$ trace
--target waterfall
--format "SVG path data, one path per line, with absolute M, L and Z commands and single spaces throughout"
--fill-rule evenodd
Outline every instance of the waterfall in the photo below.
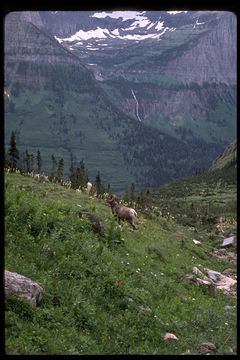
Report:
M 139 116 L 139 104 L 137 99 L 133 90 L 131 89 L 133 97 L 136 103 L 136 115 L 139 121 L 141 122 L 141 120 Z

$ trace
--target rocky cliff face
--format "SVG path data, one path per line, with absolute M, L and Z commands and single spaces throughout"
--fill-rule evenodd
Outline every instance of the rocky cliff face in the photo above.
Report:
M 24 87 L 33 90 L 61 87 L 65 86 L 63 82 L 69 79 L 64 79 L 67 75 L 64 69 L 68 66 L 74 67 L 76 73 L 80 76 L 83 81 L 88 82 L 90 87 L 95 82 L 92 73 L 88 71 L 86 67 L 80 63 L 77 57 L 59 44 L 56 40 L 43 30 L 43 24 L 38 12 L 13 12 L 8 14 L 5 20 L 5 74 L 5 86 L 7 91 L 11 93 L 13 87 Z M 55 82 L 53 81 L 54 75 L 58 68 L 62 75 L 57 79 L 55 75 Z
M 223 12 L 225 13 L 217 13 L 215 20 L 212 20 L 213 24 L 211 31 L 210 31 L 199 38 L 197 45 L 185 52 L 179 57 L 171 61 L 165 66 L 159 69 L 164 74 L 168 74 L 186 82 L 195 82 L 199 83 L 208 82 L 220 82 L 228 84 L 236 84 L 236 16 L 232 13 Z
M 195 21 L 191 24 L 185 24 L 174 32 L 166 33 L 160 42 L 147 41 L 129 48 L 125 48 L 112 59 L 112 67 L 108 62 L 108 68 L 101 62 L 103 77 L 108 80 L 101 82 L 112 97 L 117 97 L 116 103 L 129 114 L 137 119 L 135 100 L 132 95 L 132 89 L 137 99 L 140 117 L 142 121 L 169 132 L 173 135 L 180 136 L 183 128 L 190 134 L 202 138 L 206 141 L 227 143 L 232 140 L 236 131 L 236 17 L 233 13 L 225 12 L 194 12 L 191 17 Z M 118 57 L 122 58 L 122 62 L 118 63 Z M 111 72 L 114 68 L 115 72 Z
M 220 156 L 219 156 L 213 161 L 211 166 L 209 170 L 210 172 L 216 170 L 216 169 L 229 168 L 234 166 L 236 169 L 237 165 L 237 141 L 235 140 L 230 144 L 229 144 Z

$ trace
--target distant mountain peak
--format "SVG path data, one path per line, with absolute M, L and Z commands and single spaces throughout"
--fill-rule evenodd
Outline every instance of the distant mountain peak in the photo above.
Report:
M 100 18 L 104 18 L 108 17 L 117 19 L 122 18 L 122 21 L 125 21 L 130 19 L 145 20 L 146 20 L 146 16 L 141 16 L 147 12 L 145 11 L 114 11 L 110 12 L 98 12 L 94 13 L 91 17 Z

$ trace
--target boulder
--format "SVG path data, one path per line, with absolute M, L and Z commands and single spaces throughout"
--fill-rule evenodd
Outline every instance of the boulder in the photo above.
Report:
M 234 236 L 227 238 L 224 239 L 222 244 L 221 247 L 232 247 L 230 246 L 236 247 L 236 237 Z
M 195 283 L 197 285 L 203 285 L 208 286 L 209 291 L 211 294 L 215 294 L 215 289 L 221 290 L 222 291 L 226 294 L 236 296 L 236 291 L 235 287 L 237 283 L 236 276 L 227 276 L 222 274 L 222 273 L 209 269 L 205 268 L 199 264 L 198 267 L 194 266 L 192 270 L 192 274 L 187 274 L 186 279 L 191 281 Z
M 170 342 L 175 341 L 177 341 L 180 340 L 176 337 L 177 336 L 171 333 L 166 333 L 164 336 L 164 341 Z
M 199 348 L 201 353 L 206 354 L 211 354 L 215 353 L 216 349 L 216 348 L 215 344 L 214 344 L 210 342 L 204 342 L 200 344 Z
M 194 244 L 198 245 L 201 244 L 201 241 L 199 241 L 194 239 L 192 240 Z
M 8 295 L 15 295 L 19 297 L 25 298 L 28 301 L 33 305 L 35 306 L 39 304 L 42 299 L 43 293 L 43 288 L 36 282 L 24 276 L 14 272 L 12 272 L 5 270 L 4 277 L 5 293 L 6 297 Z

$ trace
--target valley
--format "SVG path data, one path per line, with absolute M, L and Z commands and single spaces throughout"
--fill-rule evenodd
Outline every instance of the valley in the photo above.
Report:
M 113 190 L 122 194 L 132 182 L 139 191 L 149 186 L 157 187 L 174 179 L 194 174 L 197 169 L 207 169 L 211 163 L 236 136 L 236 49 L 234 45 L 236 38 L 236 25 L 234 14 L 208 11 L 172 13 L 168 12 L 119 12 L 99 13 L 87 12 L 30 12 L 10 13 L 6 19 L 5 34 L 5 148 L 9 145 L 10 133 L 15 130 L 19 148 L 22 154 L 26 149 L 34 153 L 38 148 L 42 152 L 45 173 L 50 172 L 52 155 L 64 159 L 64 175 L 67 179 L 71 153 L 77 163 L 83 158 L 92 179 L 100 172 L 106 185 L 111 184 Z

